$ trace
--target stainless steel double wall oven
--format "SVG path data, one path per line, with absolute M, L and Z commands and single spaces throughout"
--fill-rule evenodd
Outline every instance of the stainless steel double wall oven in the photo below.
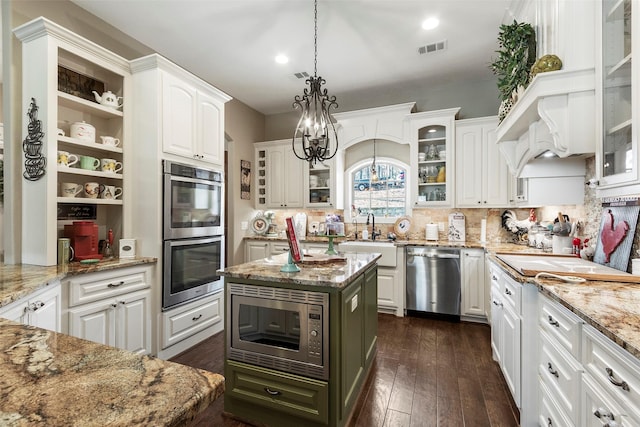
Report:
M 164 310 L 185 302 L 213 293 L 223 288 L 223 279 L 215 272 L 224 266 L 224 193 L 223 172 L 195 167 L 163 160 L 163 221 L 164 225 L 163 236 L 164 243 L 163 258 L 163 291 L 162 306 Z

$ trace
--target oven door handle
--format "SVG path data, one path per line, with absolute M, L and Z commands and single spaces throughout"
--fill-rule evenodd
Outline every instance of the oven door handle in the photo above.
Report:
M 171 181 L 184 182 L 194 183 L 207 185 L 211 185 L 220 187 L 222 186 L 220 182 L 216 181 L 212 181 L 194 178 L 183 177 L 179 176 L 171 176 Z

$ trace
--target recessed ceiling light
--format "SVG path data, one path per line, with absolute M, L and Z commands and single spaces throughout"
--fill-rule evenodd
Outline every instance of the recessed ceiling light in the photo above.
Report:
M 425 30 L 430 30 L 434 29 L 439 26 L 439 22 L 438 18 L 434 17 L 429 17 L 431 18 L 428 18 L 422 22 L 422 28 Z
M 286 55 L 280 54 L 275 57 L 275 59 L 276 63 L 281 64 L 285 64 L 289 62 L 289 58 Z

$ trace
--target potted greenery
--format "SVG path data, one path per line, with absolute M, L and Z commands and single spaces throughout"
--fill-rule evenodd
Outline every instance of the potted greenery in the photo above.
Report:
M 529 79 L 529 72 L 536 59 L 536 48 L 535 31 L 529 23 L 519 23 L 515 21 L 510 25 L 501 25 L 498 37 L 499 49 L 495 52 L 499 55 L 490 66 L 494 74 L 498 76 L 497 84 L 502 102 L 499 117 L 500 122 L 505 117 L 513 104 L 513 94 L 527 87 Z

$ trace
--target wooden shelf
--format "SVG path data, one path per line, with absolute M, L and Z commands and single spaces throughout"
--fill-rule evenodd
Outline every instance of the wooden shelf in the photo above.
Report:
M 119 173 L 115 173 L 98 171 L 93 171 L 85 169 L 69 167 L 58 167 L 58 173 L 63 173 L 75 175 L 88 176 L 102 178 L 106 178 L 122 180 L 123 179 L 123 175 Z
M 74 138 L 63 136 L 58 136 L 58 141 L 62 143 L 68 144 L 72 146 L 79 147 L 108 152 L 119 153 L 123 153 L 123 149 L 119 147 L 111 146 L 98 143 L 93 143 L 84 141 Z
M 123 118 L 123 112 L 113 108 L 103 106 L 94 102 L 90 101 L 68 94 L 64 92 L 58 91 L 59 105 L 65 107 L 89 113 L 95 116 L 106 118 Z
M 57 197 L 57 202 L 60 203 L 84 204 L 107 205 L 122 205 L 124 201 L 117 199 L 103 199 L 95 198 L 97 199 L 84 198 L 76 197 L 78 198 L 70 197 Z

